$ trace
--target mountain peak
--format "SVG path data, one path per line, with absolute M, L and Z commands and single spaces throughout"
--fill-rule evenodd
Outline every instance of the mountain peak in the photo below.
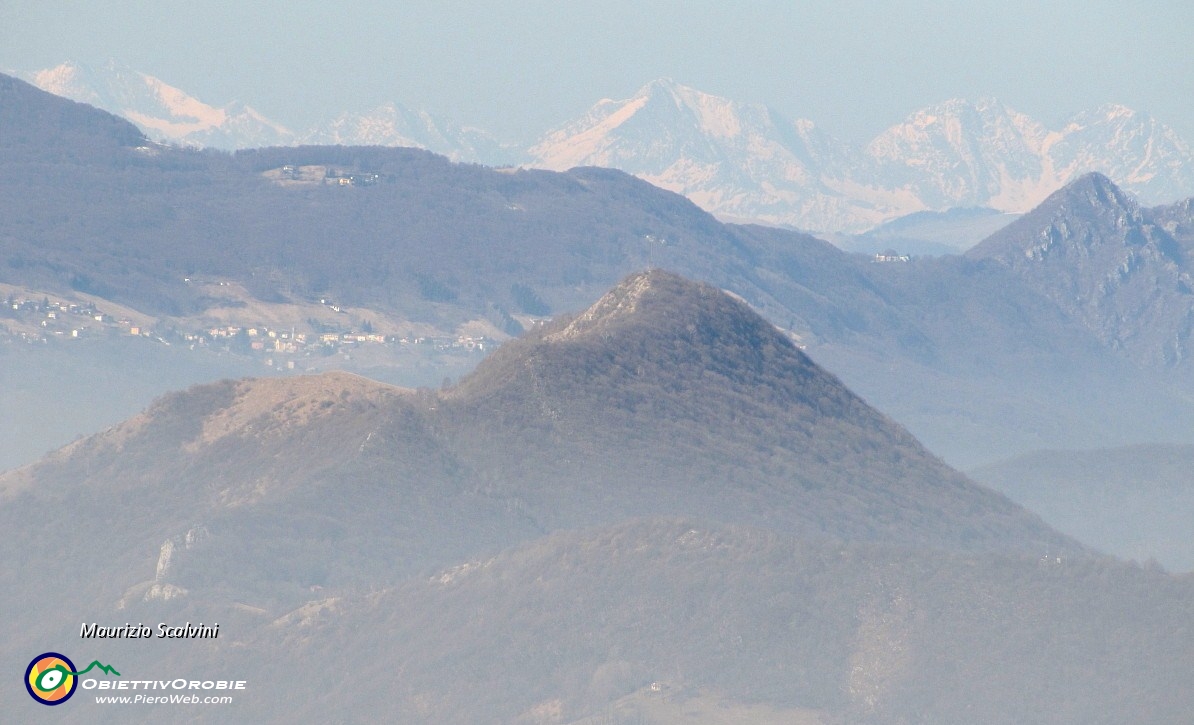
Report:
M 1146 364 L 1176 365 L 1186 358 L 1191 334 L 1185 321 L 1194 313 L 1186 279 L 1186 252 L 1165 227 L 1153 222 L 1154 213 L 1141 209 L 1137 202 L 1102 173 L 1092 172 L 1079 177 L 1051 195 L 1035 209 L 977 245 L 966 254 L 971 258 L 992 260 L 1013 270 L 1095 334 L 1104 344 Z M 1150 320 L 1150 325 L 1142 327 L 1139 320 Z
M 908 116 L 904 123 L 908 125 L 919 126 L 966 121 L 977 122 L 981 119 L 994 119 L 1004 117 L 1015 117 L 1018 113 L 994 97 L 984 96 L 976 99 L 954 98 L 920 109 Z
M 1140 208 L 1136 201 L 1103 173 L 1092 171 L 1075 178 L 1048 196 L 1036 207 L 1028 212 L 1022 219 L 1032 218 L 1040 221 L 1044 217 L 1059 218 L 1065 216 L 1102 215 L 1129 216 L 1139 219 Z
M 661 77 L 653 80 L 644 85 L 635 95 L 637 96 L 649 96 L 659 94 L 669 94 L 674 95 L 681 92 L 688 91 L 694 90 L 679 83 L 670 77 Z
M 668 379 L 674 393 L 706 387 L 711 379 L 732 380 L 734 385 L 767 384 L 790 374 L 802 379 L 814 374 L 830 379 L 782 333 L 743 302 L 716 287 L 658 269 L 631 274 L 578 316 L 557 320 L 519 339 L 504 345 L 465 379 L 454 394 L 467 395 L 527 383 L 519 371 L 546 365 L 559 382 L 579 371 L 587 372 L 612 363 L 643 383 Z M 600 381 L 576 379 L 567 385 L 589 386 Z
M 93 66 L 68 60 L 55 67 L 24 74 L 28 81 L 45 91 L 118 114 L 134 123 L 155 139 L 176 143 L 222 146 L 256 146 L 279 145 L 293 142 L 293 134 L 281 124 L 271 121 L 247 105 L 234 102 L 215 107 L 153 76 L 136 70 L 113 57 L 101 65 Z
M 74 62 L 20 75 L 42 89 L 122 115 L 158 141 L 231 149 L 297 145 L 416 146 L 462 161 L 494 165 L 525 165 L 560 171 L 583 166 L 610 166 L 682 195 L 722 219 L 760 222 L 812 231 L 857 233 L 914 212 L 976 206 L 1018 213 L 1026 212 L 1067 181 L 1088 170 L 1102 170 L 1147 204 L 1166 204 L 1194 193 L 1194 151 L 1175 131 L 1147 114 L 1116 103 L 1079 113 L 1058 128 L 1048 127 L 990 96 L 954 98 L 917 110 L 864 144 L 845 144 L 813 127 L 809 120 L 788 118 L 764 104 L 711 94 L 664 76 L 648 82 L 627 98 L 598 100 L 585 114 L 546 131 L 526 149 L 504 143 L 487 133 L 423 112 L 388 103 L 371 111 L 338 114 L 314 128 L 293 131 L 238 103 L 210 104 L 111 58 L 106 64 L 91 66 Z
M 1021 219 L 1025 224 L 1035 221 L 1039 223 L 1047 215 L 1051 220 L 1084 218 L 1089 219 L 1101 218 L 1109 225 L 1122 228 L 1127 223 L 1139 224 L 1142 220 L 1140 207 L 1133 197 L 1124 191 L 1107 176 L 1099 172 L 1088 172 L 1074 179 L 1048 197 L 1035 209 Z
M 1102 173 L 1094 171 L 1082 175 L 1064 186 L 1053 195 L 1070 203 L 1079 202 L 1092 208 L 1115 209 L 1131 213 L 1137 211 L 1139 207 L 1135 200 L 1118 186 L 1108 177 Z M 1047 198 L 1043 206 L 1050 202 Z
M 1088 119 L 1095 118 L 1099 118 L 1107 120 L 1117 120 L 1128 121 L 1139 118 L 1143 120 L 1151 120 L 1147 114 L 1142 113 L 1122 104 L 1116 103 L 1108 103 L 1100 106 L 1086 114 L 1079 114 L 1079 117 L 1084 117 Z
M 622 324 L 651 323 L 659 322 L 663 327 L 690 326 L 699 323 L 707 324 L 716 322 L 715 317 L 754 315 L 751 310 L 725 292 L 710 285 L 689 280 L 673 273 L 658 269 L 652 269 L 630 275 L 562 329 L 545 335 L 544 339 L 550 341 L 568 340 L 590 334 L 602 334 Z M 694 316 L 701 319 L 687 319 Z
M 892 536 L 903 541 L 927 541 L 941 535 L 964 546 L 992 544 L 979 520 L 1001 521 L 991 532 L 1009 525 L 1039 543 L 1041 532 L 1008 502 L 976 487 L 932 457 L 907 432 L 855 395 L 743 302 L 709 284 L 690 281 L 669 272 L 652 270 L 629 276 L 578 317 L 556 321 L 500 347 L 457 386 L 443 393 L 439 412 L 449 420 L 483 420 L 487 429 L 476 432 L 469 446 L 519 452 L 517 460 L 502 464 L 505 478 L 526 482 L 531 478 L 523 463 L 541 454 L 552 461 L 548 473 L 539 472 L 542 490 L 520 490 L 521 499 L 551 501 L 549 525 L 591 514 L 587 496 L 607 501 L 609 486 L 624 487 L 636 513 L 681 509 L 696 516 L 733 510 L 745 520 L 759 520 L 755 504 L 770 512 L 763 519 L 792 517 L 783 527 L 836 538 L 851 530 L 871 539 L 888 527 L 866 520 L 857 502 L 882 498 L 908 526 Z M 742 467 L 762 450 L 766 472 Z M 826 505 L 839 508 L 824 516 L 812 512 Z M 565 498 L 559 494 L 565 484 L 575 490 Z
M 1030 212 L 974 247 L 966 254 L 974 258 L 997 258 L 1009 263 L 1022 258 L 1038 261 L 1057 254 L 1066 247 L 1075 244 L 1087 246 L 1099 240 L 1117 239 L 1116 247 L 1123 242 L 1126 229 L 1141 225 L 1142 214 L 1138 204 L 1105 175 L 1098 172 L 1088 172 L 1070 182 L 1052 194 Z
M 641 87 L 632 100 L 644 98 L 650 100 L 669 100 L 680 106 L 695 106 L 703 103 L 714 102 L 724 104 L 734 104 L 730 100 L 716 96 L 683 84 L 669 77 L 654 80 Z

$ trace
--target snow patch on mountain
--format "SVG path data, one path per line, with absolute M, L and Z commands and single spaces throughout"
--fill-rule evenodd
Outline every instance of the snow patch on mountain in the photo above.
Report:
M 105 65 L 95 68 L 68 61 L 52 68 L 25 74 L 27 80 L 41 89 L 76 101 L 90 104 L 126 118 L 136 124 L 150 137 L 171 143 L 205 146 L 250 146 L 281 145 L 293 142 L 294 134 L 284 126 L 268 119 L 247 105 L 235 102 L 216 108 L 157 78 L 137 71 L 112 59 Z
M 834 164 L 849 162 L 854 154 L 847 147 L 820 131 L 811 121 L 790 122 L 763 105 L 739 103 L 698 91 L 664 78 L 648 84 L 627 101 L 602 100 L 584 116 L 549 133 L 528 151 L 529 165 L 558 170 L 584 165 L 614 167 L 691 198 L 694 202 L 726 218 L 785 222 L 794 215 L 844 222 L 862 214 L 878 222 L 885 213 L 879 209 L 853 209 L 854 204 L 835 189 L 835 179 L 821 170 Z
M 411 146 L 428 149 L 457 161 L 497 164 L 514 162 L 519 154 L 482 130 L 459 126 L 420 110 L 413 110 L 396 103 L 388 103 L 366 112 L 343 113 L 308 131 L 295 132 L 246 105 L 235 101 L 216 108 L 165 82 L 113 60 L 97 68 L 68 61 L 53 68 L 20 75 L 40 89 L 95 106 L 131 120 L 153 139 L 177 144 L 232 149 L 305 144 Z
M 546 168 L 566 169 L 582 165 L 610 166 L 611 157 L 608 151 L 617 144 L 612 134 L 620 126 L 633 117 L 635 113 L 645 105 L 648 99 L 644 96 L 632 99 L 624 105 L 608 99 L 600 100 L 587 116 L 565 127 L 550 133 L 530 151 Z

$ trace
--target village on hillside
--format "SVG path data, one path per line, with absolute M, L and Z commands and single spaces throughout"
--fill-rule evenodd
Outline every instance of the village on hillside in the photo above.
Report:
M 182 330 L 174 324 L 166 325 L 146 319 L 139 321 L 128 315 L 106 311 L 97 304 L 18 295 L 9 292 L 0 308 L 0 338 L 30 344 L 46 344 L 54 340 L 77 340 L 103 336 L 109 338 L 147 338 L 165 345 L 182 345 L 189 349 L 259 358 L 264 365 L 281 370 L 304 369 L 303 359 L 345 354 L 365 347 L 388 348 L 416 346 L 426 352 L 482 353 L 496 346 L 496 339 L 477 335 L 400 335 L 378 333 L 366 322 L 358 329 L 307 321 L 281 329 L 261 324 L 222 324 Z M 338 313 L 339 307 L 325 299 L 319 303 Z

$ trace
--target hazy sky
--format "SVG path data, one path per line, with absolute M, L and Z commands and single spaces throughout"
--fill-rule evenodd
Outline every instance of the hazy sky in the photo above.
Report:
M 1187 0 L 936 2 L 663 2 L 611 0 L 596 2 L 413 2 L 401 0 L 102 0 L 0 0 L 0 68 L 34 71 L 69 59 L 97 65 L 112 56 L 215 105 L 239 99 L 282 123 L 301 128 L 345 110 L 367 110 L 391 99 L 489 130 L 508 140 L 524 140 L 579 114 L 601 97 L 626 98 L 651 79 L 663 77 L 740 101 L 766 103 L 787 116 L 808 118 L 844 140 L 862 141 L 924 106 L 950 98 L 991 96 L 1052 125 L 1073 112 L 1115 101 L 1154 114 L 1194 144 L 1194 9 Z

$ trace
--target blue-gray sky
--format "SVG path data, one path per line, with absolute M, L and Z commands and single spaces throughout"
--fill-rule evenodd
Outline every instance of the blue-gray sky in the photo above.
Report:
M 97 65 L 112 56 L 217 106 L 235 99 L 298 129 L 345 110 L 366 110 L 391 99 L 489 130 L 509 140 L 524 140 L 579 114 L 601 97 L 624 98 L 659 76 L 737 100 L 766 103 L 787 116 L 808 118 L 845 140 L 862 141 L 924 106 L 952 98 L 994 97 L 1046 123 L 1055 124 L 1072 112 L 1114 101 L 1153 114 L 1194 143 L 1194 15 L 1187 0 L 982 1 L 668 2 L 645 0 L 472 2 L 383 0 L 103 0 L 1 0 L 0 5 L 0 68 L 35 70 L 69 59 Z

